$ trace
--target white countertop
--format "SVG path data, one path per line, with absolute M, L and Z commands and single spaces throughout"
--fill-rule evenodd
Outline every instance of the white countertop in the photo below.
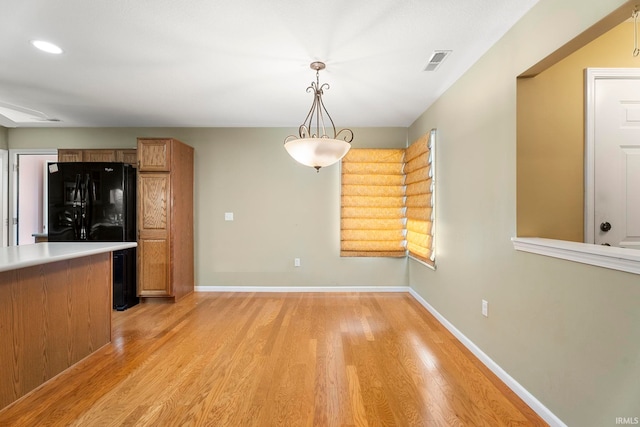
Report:
M 111 252 L 136 247 L 137 242 L 50 242 L 17 246 L 13 246 L 0 248 L 0 272 L 38 265 L 82 257 L 107 252 Z

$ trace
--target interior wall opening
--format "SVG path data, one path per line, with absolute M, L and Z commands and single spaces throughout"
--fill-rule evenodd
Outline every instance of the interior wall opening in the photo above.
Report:
M 593 67 L 604 68 L 640 67 L 640 57 L 633 57 L 634 41 L 634 22 L 630 19 L 635 4 L 627 3 L 521 75 L 517 81 L 517 237 L 539 237 L 585 243 L 585 132 L 585 69 Z

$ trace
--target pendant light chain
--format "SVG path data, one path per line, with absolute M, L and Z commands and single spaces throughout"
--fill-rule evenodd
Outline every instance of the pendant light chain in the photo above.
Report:
M 638 25 L 637 23 L 639 12 L 636 6 L 634 9 L 632 13 L 632 17 L 634 21 L 634 45 L 633 56 L 636 57 L 640 54 L 640 50 L 638 47 Z

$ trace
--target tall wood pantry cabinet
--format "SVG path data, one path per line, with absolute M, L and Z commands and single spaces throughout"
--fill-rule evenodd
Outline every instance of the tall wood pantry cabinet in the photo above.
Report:
M 177 300 L 194 291 L 194 232 L 193 227 L 194 149 L 176 139 L 164 138 L 138 138 L 138 195 L 138 292 L 140 297 L 163 297 Z

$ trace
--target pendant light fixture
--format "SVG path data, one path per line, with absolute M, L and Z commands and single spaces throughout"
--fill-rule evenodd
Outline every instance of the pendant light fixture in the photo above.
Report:
M 319 172 L 320 168 L 334 164 L 344 157 L 350 148 L 350 144 L 353 139 L 353 132 L 349 129 L 343 129 L 337 132 L 333 121 L 322 100 L 323 90 L 330 88 L 327 83 L 320 85 L 319 80 L 319 71 L 325 69 L 325 63 L 317 61 L 310 64 L 310 68 L 316 71 L 316 80 L 307 88 L 307 92 L 313 92 L 314 98 L 312 105 L 303 123 L 299 128 L 298 136 L 290 135 L 284 140 L 284 146 L 287 151 L 295 160 L 304 165 L 313 167 Z M 327 135 L 326 131 L 330 124 L 332 135 Z

